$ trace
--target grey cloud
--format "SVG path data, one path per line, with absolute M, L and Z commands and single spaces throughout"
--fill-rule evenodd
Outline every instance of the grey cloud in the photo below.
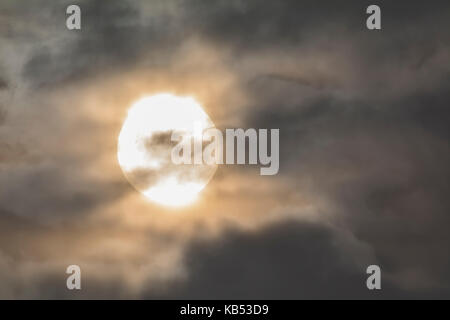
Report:
M 65 30 L 63 19 L 65 4 L 50 6 L 32 2 L 43 7 L 36 19 L 49 19 L 42 32 L 27 32 L 27 41 L 38 41 L 60 35 L 62 40 L 34 45 L 21 73 L 24 82 L 31 84 L 30 95 L 58 92 L 61 84 L 82 84 L 87 79 L 117 77 L 124 70 L 139 68 L 152 82 L 153 68 L 163 67 L 173 73 L 167 77 L 176 79 L 195 72 L 199 62 L 177 74 L 175 57 L 179 48 L 191 38 L 198 38 L 216 50 L 224 52 L 220 59 L 247 100 L 234 116 L 252 128 L 280 128 L 280 168 L 275 196 L 281 205 L 284 201 L 283 194 L 295 194 L 303 197 L 328 218 L 335 228 L 290 221 L 250 233 L 231 229 L 215 241 L 199 240 L 190 245 L 186 255 L 188 277 L 185 282 L 167 283 L 168 291 L 162 294 L 148 284 L 141 297 L 229 298 L 449 298 L 450 279 L 447 274 L 450 264 L 448 228 L 450 224 L 449 179 L 449 91 L 450 5 L 448 1 L 381 1 L 383 30 L 372 33 L 365 28 L 365 9 L 369 1 L 273 1 L 264 3 L 251 1 L 177 1 L 145 6 L 145 2 L 109 1 L 82 1 L 83 30 L 78 33 Z M 86 163 L 95 158 L 94 153 L 82 154 L 68 149 L 70 163 L 44 166 L 34 157 L 32 145 L 1 140 L 0 163 L 12 166 L 1 172 L 1 199 L 2 255 L 20 257 L 22 247 L 8 244 L 8 231 L 14 230 L 28 239 L 27 244 L 49 231 L 35 222 L 49 214 L 51 219 L 70 222 L 101 207 L 133 190 L 126 182 L 115 177 L 100 181 L 82 174 Z M 129 297 L 125 282 L 111 277 L 109 284 L 90 276 L 88 297 Z M 35 277 L 29 296 L 70 297 L 60 289 L 61 276 L 50 273 Z M 366 291 L 364 266 L 370 263 L 379 263 L 388 276 L 380 294 Z M 41 107 L 41 115 L 65 123 L 66 119 Z M 87 136 L 96 136 L 104 127 L 86 124 Z M 16 5 L 9 13 L 29 17 L 29 9 Z M 7 22 L 12 34 L 29 28 Z M 0 93 L 9 92 L 12 87 L 0 79 Z M 256 190 L 245 195 L 257 201 L 262 197 Z M 136 172 L 143 180 L 154 179 L 160 172 L 149 176 Z M 231 201 L 238 198 L 232 189 L 225 196 Z M 154 142 L 162 142 L 168 136 L 160 135 Z M 14 41 L 25 41 L 22 37 L 8 37 Z M 354 235 L 351 239 L 343 238 L 342 233 Z M 63 137 L 73 137 L 71 131 Z
M 2 90 L 8 88 L 8 84 L 6 80 L 1 78 L 0 79 L 0 90 Z
M 369 291 L 366 287 L 366 267 L 371 264 L 379 264 L 385 273 L 384 264 L 371 254 L 370 249 L 354 239 L 348 238 L 337 229 L 333 229 L 319 225 L 287 221 L 264 229 L 254 233 L 249 233 L 229 230 L 216 241 L 206 243 L 202 242 L 194 243 L 186 255 L 190 274 L 187 282 L 175 284 L 167 297 L 181 299 L 336 299 L 396 299 L 417 297 L 417 292 L 408 292 L 400 288 L 390 281 L 388 277 L 383 277 L 382 291 Z M 440 290 L 433 292 L 422 292 L 422 297 L 442 296 Z
M 318 202 L 325 200 L 328 204 L 327 211 L 331 210 L 348 222 L 351 229 L 357 236 L 370 244 L 378 254 L 383 265 L 388 266 L 388 271 L 397 272 L 400 279 L 409 270 L 416 275 L 414 279 L 404 280 L 410 283 L 423 282 L 445 288 L 450 288 L 450 282 L 446 273 L 450 259 L 447 248 L 450 241 L 446 230 L 450 224 L 449 215 L 448 186 L 450 153 L 448 148 L 449 130 L 446 124 L 449 115 L 447 106 L 450 100 L 447 89 L 438 85 L 434 90 L 404 95 L 390 101 L 367 98 L 363 100 L 342 100 L 332 92 L 322 91 L 314 93 L 315 97 L 284 108 L 282 112 L 273 105 L 268 105 L 249 115 L 248 126 L 281 128 L 280 173 L 291 180 L 291 186 L 314 197 Z M 255 104 L 264 105 L 264 101 L 276 101 L 275 97 L 260 96 Z M 279 95 L 279 101 L 287 102 Z
M 57 220 L 80 219 L 92 209 L 109 201 L 120 197 L 133 190 L 124 180 L 117 181 L 111 180 L 104 182 L 100 182 L 67 170 L 62 166 L 45 166 L 35 163 L 28 167 L 5 171 L 0 174 L 2 180 L 12 182 L 7 189 L 3 190 L 0 196 L 3 206 L 20 216 L 25 216 L 35 219 L 50 219 Z M 26 201 L 22 200 L 26 196 Z
M 104 75 L 130 67 L 135 67 L 144 56 L 150 63 L 150 67 L 154 64 L 167 63 L 178 42 L 183 39 L 183 28 L 174 29 L 169 22 L 174 18 L 168 12 L 166 19 L 162 18 L 165 9 L 156 9 L 161 15 L 156 22 L 152 20 L 144 21 L 140 13 L 141 2 L 134 2 L 113 0 L 107 3 L 98 0 L 92 1 L 81 1 L 77 3 L 82 10 L 82 31 L 67 31 L 58 19 L 52 22 L 55 29 L 59 27 L 66 40 L 63 44 L 59 44 L 52 50 L 44 47 L 33 54 L 25 66 L 23 73 L 25 79 L 32 82 L 36 86 L 52 86 L 84 80 L 95 75 L 100 72 Z M 52 10 L 59 15 L 64 12 L 67 4 L 62 3 Z
M 336 216 L 339 221 L 344 221 L 356 236 L 371 245 L 382 263 L 399 281 L 412 286 L 428 286 L 448 290 L 450 283 L 447 273 L 450 257 L 447 253 L 450 240 L 446 231 L 450 227 L 448 189 L 450 151 L 448 147 L 449 131 L 447 123 L 449 118 L 449 66 L 448 3 L 440 2 L 436 7 L 417 3 L 379 3 L 383 11 L 383 30 L 376 34 L 356 26 L 356 17 L 361 20 L 360 13 L 344 11 L 356 8 L 353 4 L 343 5 L 343 14 L 324 9 L 324 14 L 330 20 L 312 31 L 306 28 L 305 35 L 314 32 L 315 38 L 303 38 L 297 42 L 291 41 L 288 35 L 278 35 L 300 51 L 286 45 L 283 55 L 275 54 L 263 64 L 244 70 L 252 73 L 241 75 L 245 86 L 252 97 L 251 108 L 246 110 L 246 127 L 280 128 L 280 175 L 291 181 L 289 187 L 323 205 L 323 211 Z M 259 55 L 252 41 L 237 43 L 238 49 L 245 49 L 245 54 L 256 59 Z M 243 34 L 262 45 L 270 46 L 273 35 L 268 34 L 265 43 L 254 30 Z M 293 61 L 289 72 L 275 72 L 272 66 L 283 65 L 279 60 L 287 57 Z M 353 28 L 340 28 L 335 40 L 331 39 L 325 42 L 334 23 Z M 330 70 L 309 68 L 310 63 L 330 66 Z M 258 27 L 271 20 L 258 19 L 257 15 L 254 21 Z M 233 13 L 240 17 L 238 21 L 244 23 L 244 15 Z M 315 51 L 316 57 L 309 56 L 307 51 Z M 319 78 L 328 79 L 322 86 Z M 239 40 L 239 32 L 231 34 Z M 298 71 L 302 76 L 291 76 Z M 310 73 L 303 71 L 308 66 Z
M 313 75 L 314 78 L 311 78 L 311 76 L 299 75 L 287 74 L 279 73 L 281 74 L 273 73 L 264 74 L 259 76 L 252 80 L 250 84 L 254 85 L 260 81 L 268 81 L 275 80 L 283 82 L 291 83 L 295 85 L 304 86 L 308 86 L 312 87 L 316 89 L 323 89 L 326 87 L 330 88 L 331 87 L 337 87 L 332 78 L 323 77 L 319 75 Z M 273 85 L 273 82 L 269 84 L 269 85 Z

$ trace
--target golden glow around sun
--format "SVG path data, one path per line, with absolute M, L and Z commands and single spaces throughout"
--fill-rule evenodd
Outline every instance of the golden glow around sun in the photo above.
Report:
M 180 97 L 170 94 L 158 94 L 153 96 L 144 97 L 133 104 L 129 109 L 118 139 L 118 161 L 126 177 L 132 185 L 149 199 L 160 204 L 170 206 L 182 206 L 194 202 L 199 192 L 204 188 L 216 170 L 217 165 L 174 165 L 171 160 L 171 150 L 174 144 L 170 141 L 171 131 L 180 130 L 186 133 L 184 137 L 188 138 L 194 135 L 194 124 L 204 130 L 215 126 L 197 101 L 190 97 Z

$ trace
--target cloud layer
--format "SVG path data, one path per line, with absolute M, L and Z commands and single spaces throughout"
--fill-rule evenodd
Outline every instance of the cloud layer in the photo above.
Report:
M 65 26 L 65 3 L 3 1 L 0 7 L 0 249 L 1 298 L 405 298 L 450 298 L 450 235 L 449 166 L 450 4 L 445 2 L 378 1 L 382 11 L 382 31 L 370 31 L 365 28 L 367 2 L 355 1 L 277 1 L 263 4 L 259 1 L 79 1 L 82 12 L 82 31 L 68 31 Z M 262 178 L 253 166 L 221 166 L 197 203 L 178 211 L 151 205 L 127 183 L 117 163 L 117 138 L 129 104 L 144 95 L 163 92 L 195 96 L 218 128 L 280 128 L 280 170 L 277 176 Z M 65 288 L 65 268 L 72 263 L 82 266 L 83 291 L 74 293 Z M 369 292 L 365 286 L 367 265 L 379 264 L 383 275 L 381 293 Z

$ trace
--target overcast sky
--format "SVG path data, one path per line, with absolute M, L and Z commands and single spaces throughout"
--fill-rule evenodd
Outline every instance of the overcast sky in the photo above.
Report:
M 449 198 L 450 42 L 450 1 L 376 1 L 382 12 L 382 30 L 371 31 L 366 28 L 366 9 L 373 1 L 268 1 L 246 0 L 76 1 L 82 11 L 82 30 L 67 30 L 65 8 L 74 1 L 28 1 L 0 0 L 0 298 L 450 298 L 450 202 Z M 172 211 L 150 203 L 127 182 L 117 162 L 117 138 L 129 105 L 143 95 L 163 92 L 196 97 L 218 128 L 280 128 L 280 169 L 277 176 L 260 176 L 256 166 L 222 166 L 194 205 Z M 78 264 L 82 271 L 82 291 L 66 290 L 66 266 Z M 366 290 L 366 268 L 375 263 L 382 269 L 382 291 Z

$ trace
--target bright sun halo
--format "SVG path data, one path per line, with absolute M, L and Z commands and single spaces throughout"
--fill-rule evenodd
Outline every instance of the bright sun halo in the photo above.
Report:
M 140 99 L 131 106 L 121 129 L 118 140 L 118 161 L 127 179 L 132 185 L 149 199 L 157 203 L 168 206 L 181 206 L 189 204 L 196 200 L 198 193 L 203 189 L 217 169 L 217 165 L 174 165 L 171 160 L 171 151 L 173 144 L 170 138 L 173 130 L 182 130 L 187 133 L 186 137 L 194 134 L 194 123 L 204 130 L 215 126 L 197 101 L 190 97 L 180 97 L 170 94 L 158 94 Z

